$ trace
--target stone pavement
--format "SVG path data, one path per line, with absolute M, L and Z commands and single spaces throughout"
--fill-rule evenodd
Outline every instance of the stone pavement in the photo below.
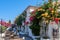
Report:
M 10 38 L 2 38 L 1 36 L 3 35 L 0 34 L 0 40 L 23 40 L 22 38 L 12 39 L 14 38 L 8 39 Z

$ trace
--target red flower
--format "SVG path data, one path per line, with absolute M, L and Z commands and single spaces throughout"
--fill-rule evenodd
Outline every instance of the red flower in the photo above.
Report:
M 34 17 L 35 16 L 31 16 L 29 20 L 32 21 L 33 21 Z
M 59 19 L 57 18 L 54 19 L 57 24 L 58 24 Z
M 25 25 L 29 24 L 28 20 L 26 23 L 25 21 Z

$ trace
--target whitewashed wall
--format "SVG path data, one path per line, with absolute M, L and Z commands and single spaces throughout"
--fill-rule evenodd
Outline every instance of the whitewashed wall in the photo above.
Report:
M 25 32 L 28 32 L 29 33 L 29 37 L 30 36 L 34 39 L 35 38 L 32 33 L 32 31 L 29 27 L 30 24 L 27 24 L 29 25 L 25 26 Z M 30 19 L 29 21 L 30 18 L 30 14 L 31 15 L 30 13 L 35 10 L 33 9 L 29 8 L 31 9 L 26 10 L 27 13 L 26 22 L 28 21 L 30 23 Z
M 28 9 L 25 11 L 27 12 L 26 21 L 27 22 L 31 23 L 30 22 L 30 20 L 29 19 L 31 14 L 30 13 L 35 9 Z M 28 30 L 29 25 L 29 24 L 27 25 L 28 27 L 25 26 L 25 31 L 26 33 L 29 29 Z
M 26 10 L 27 14 L 26 21 L 30 22 L 30 20 L 29 19 L 31 14 L 30 13 L 35 10 L 33 9 L 30 9 Z

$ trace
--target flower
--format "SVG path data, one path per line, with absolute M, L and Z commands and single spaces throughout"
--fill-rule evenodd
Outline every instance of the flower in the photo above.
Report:
M 27 22 L 26 20 L 25 25 L 29 24 L 28 20 Z
M 54 10 L 51 11 L 53 15 L 54 11 Z
M 41 16 L 45 16 L 45 14 L 41 14 Z
M 59 19 L 57 18 L 54 19 L 57 24 L 58 24 Z
M 46 11 L 45 16 L 45 17 L 49 15 L 48 14 Z
M 49 18 L 51 16 L 46 16 Z
M 35 16 L 31 16 L 29 20 L 32 21 L 33 21 L 34 17 Z

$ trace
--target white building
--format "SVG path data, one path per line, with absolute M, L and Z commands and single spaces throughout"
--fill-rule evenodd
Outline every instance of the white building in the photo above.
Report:
M 29 35 L 29 36 L 33 37 L 32 30 L 29 28 L 30 24 L 30 19 L 29 21 L 31 13 L 31 12 L 38 8 L 38 7 L 33 6 L 29 6 L 24 10 L 23 14 L 25 11 L 26 15 L 25 18 L 25 22 L 29 22 L 29 24 L 28 25 L 24 25 L 24 21 L 23 20 L 22 25 L 26 26 L 25 27 L 25 33 L 28 33 Z

